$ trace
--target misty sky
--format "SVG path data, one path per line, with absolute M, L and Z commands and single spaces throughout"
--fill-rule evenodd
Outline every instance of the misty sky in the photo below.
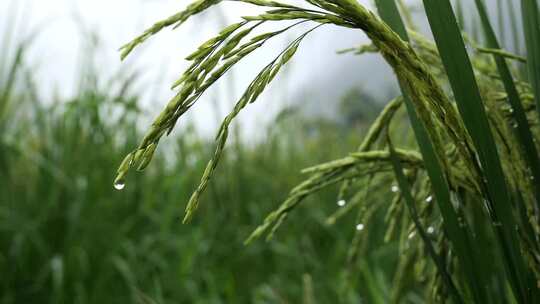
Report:
M 151 113 L 157 113 L 173 93 L 168 89 L 187 64 L 183 58 L 196 48 L 198 44 L 215 35 L 224 24 L 240 21 L 239 16 L 253 14 L 261 11 L 252 6 L 227 2 L 196 19 L 191 20 L 175 31 L 166 30 L 147 42 L 145 46 L 137 51 L 125 62 L 120 62 L 117 49 L 154 22 L 162 19 L 180 10 L 191 1 L 176 0 L 0 0 L 0 33 L 4 33 L 7 25 L 15 27 L 16 37 L 21 38 L 39 28 L 38 38 L 32 46 L 30 54 L 30 63 L 37 68 L 35 75 L 44 96 L 51 96 L 55 93 L 70 97 L 76 90 L 82 61 L 92 59 L 105 83 L 120 69 L 139 70 L 140 77 L 136 87 L 145 97 L 144 101 Z M 283 75 L 274 83 L 258 102 L 241 115 L 242 122 L 250 129 L 262 122 L 268 122 L 276 111 L 283 106 L 310 100 L 321 106 L 322 111 L 341 97 L 346 89 L 357 86 L 375 94 L 382 95 L 395 85 L 394 77 L 382 60 L 376 55 L 357 57 L 349 55 L 337 55 L 335 51 L 364 43 L 368 40 L 361 31 L 327 26 L 315 32 L 305 40 L 293 62 Z M 205 96 L 190 115 L 203 130 L 213 132 L 216 124 L 216 104 L 219 105 L 218 115 L 223 116 L 257 72 L 267 63 L 290 41 L 299 34 L 298 30 L 272 42 L 270 50 L 261 50 L 235 69 L 233 76 L 219 83 L 219 87 L 212 90 Z M 93 57 L 89 51 L 90 32 L 100 39 Z M 363 0 L 364 4 L 371 2 Z

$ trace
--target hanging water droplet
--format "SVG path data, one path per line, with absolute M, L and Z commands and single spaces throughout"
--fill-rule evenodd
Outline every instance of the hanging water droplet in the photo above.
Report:
M 430 203 L 433 199 L 433 198 L 430 194 L 425 200 L 425 202 Z
M 117 190 L 123 190 L 125 187 L 125 182 L 123 180 L 119 180 L 114 183 L 114 188 Z
M 435 228 L 431 226 L 430 225 L 427 229 L 427 233 L 429 234 L 433 234 L 435 230 Z
M 118 174 L 114 180 L 113 185 L 113 187 L 117 190 L 121 190 L 125 188 L 125 179 L 127 171 L 125 170 L 123 171 L 118 171 Z
M 391 187 L 391 191 L 394 193 L 398 192 L 399 190 L 398 186 L 394 185 Z
M 515 128 L 519 127 L 518 126 L 518 124 L 516 123 L 512 123 L 512 127 Z
M 513 107 L 512 109 L 511 107 L 509 110 L 510 113 L 513 113 L 514 111 Z
M 344 200 L 339 200 L 337 203 L 338 206 L 341 207 L 345 206 L 346 205 L 346 201 Z
M 412 232 L 408 235 L 408 239 L 410 239 L 414 238 L 415 234 L 416 234 L 414 230 L 413 232 Z
M 364 224 L 361 223 L 356 225 L 356 230 L 358 231 L 362 231 L 364 228 Z

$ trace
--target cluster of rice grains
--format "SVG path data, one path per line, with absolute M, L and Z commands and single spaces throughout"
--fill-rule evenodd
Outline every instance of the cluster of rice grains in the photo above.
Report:
M 538 237 L 538 192 L 534 177 L 538 163 L 536 141 L 538 134 L 538 121 L 533 88 L 527 81 L 519 79 L 514 86 L 507 83 L 516 73 L 506 62 L 524 64 L 527 59 L 500 49 L 495 37 L 487 35 L 486 48 L 464 33 L 463 38 L 472 49 L 471 64 L 481 98 L 481 108 L 469 108 L 480 111 L 479 121 L 485 116 L 490 125 L 483 135 L 494 140 L 504 176 L 491 176 L 479 133 L 467 119 L 466 108 L 461 104 L 447 63 L 448 56 L 440 49 L 442 41 L 433 42 L 415 31 L 409 13 L 401 6 L 409 25 L 405 29 L 393 0 L 376 0 L 382 20 L 354 0 L 306 0 L 305 6 L 265 0 L 235 0 L 269 9 L 260 15 L 243 17 L 242 21 L 231 25 L 203 44 L 186 59 L 193 63 L 172 86 L 178 92 L 155 121 L 137 149 L 128 155 L 120 166 L 115 184 L 117 188 L 123 188 L 128 170 L 132 167 L 142 170 L 148 165 L 161 137 L 171 132 L 179 118 L 197 102 L 203 93 L 237 63 L 266 44 L 271 39 L 304 23 L 313 23 L 312 27 L 300 35 L 265 66 L 250 84 L 234 108 L 224 119 L 217 135 L 216 150 L 187 206 L 184 223 L 191 219 L 218 163 L 226 143 L 230 124 L 245 107 L 256 100 L 280 70 L 294 56 L 302 41 L 313 31 L 327 24 L 363 30 L 371 40 L 372 44 L 344 51 L 358 54 L 378 52 L 394 70 L 404 95 L 389 102 L 374 122 L 358 149 L 343 158 L 305 169 L 308 178 L 291 191 L 288 197 L 247 239 L 247 243 L 266 234 L 270 239 L 292 210 L 308 196 L 332 185 L 341 184 L 338 200 L 338 210 L 327 219 L 330 225 L 353 210 L 358 210 L 355 236 L 348 255 L 348 263 L 353 266 L 369 231 L 370 219 L 377 210 L 386 210 L 387 240 L 399 238 L 401 255 L 392 295 L 396 301 L 403 292 L 405 279 L 412 269 L 417 278 L 429 281 L 433 298 L 440 300 L 450 297 L 456 302 L 477 302 L 494 300 L 488 291 L 501 282 L 490 278 L 499 275 L 487 269 L 467 270 L 481 255 L 473 244 L 477 238 L 494 238 L 480 228 L 482 222 L 493 226 L 495 235 L 500 235 L 502 257 L 514 270 L 506 269 L 513 296 L 520 301 L 533 299 L 537 291 L 524 291 L 523 286 L 532 286 L 539 277 L 540 255 Z M 166 27 L 177 27 L 191 17 L 221 2 L 217 0 L 197 0 L 186 9 L 156 24 L 121 49 L 123 59 L 137 46 Z M 392 148 L 390 124 L 404 103 L 419 145 L 419 151 Z M 502 180 L 512 198 L 510 209 L 500 209 L 490 187 L 493 179 Z M 508 238 L 514 236 L 525 261 L 512 263 L 512 259 L 522 259 L 513 255 Z M 259 33 L 266 23 L 289 21 L 281 30 Z M 450 6 L 447 0 L 442 1 L 439 13 L 425 0 L 428 18 L 444 11 L 445 5 Z M 485 16 L 481 2 L 477 2 L 484 28 L 489 35 L 491 28 Z M 455 283 L 459 267 L 470 281 Z M 391 200 L 369 198 L 381 192 L 394 195 Z M 436 23 L 431 23 L 435 36 L 439 33 Z M 511 223 L 517 227 L 501 227 L 501 216 L 505 225 Z M 445 89 L 450 84 L 455 94 L 449 94 Z M 511 210 L 511 214 L 502 215 L 500 210 Z

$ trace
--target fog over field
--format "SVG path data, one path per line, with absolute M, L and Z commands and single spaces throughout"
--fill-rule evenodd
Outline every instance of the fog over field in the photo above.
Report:
M 219 31 L 224 24 L 238 21 L 240 16 L 254 14 L 261 10 L 249 5 L 226 2 L 210 12 L 212 16 L 194 18 L 175 31 L 166 30 L 150 40 L 125 62 L 120 62 L 117 49 L 152 24 L 182 9 L 190 1 L 166 0 L 5 0 L 0 2 L 0 31 L 4 32 L 7 27 L 16 27 L 17 39 L 21 39 L 38 30 L 38 35 L 30 51 L 34 77 L 42 84 L 42 94 L 49 97 L 57 94 L 68 96 L 74 92 L 79 81 L 77 75 L 85 63 L 92 62 L 104 83 L 122 69 L 128 72 L 137 71 L 139 78 L 136 88 L 143 93 L 149 111 L 155 114 L 173 93 L 169 87 L 187 65 L 183 58 L 201 43 Z M 351 55 L 337 55 L 335 51 L 367 43 L 367 37 L 359 30 L 346 30 L 332 26 L 326 26 L 313 34 L 301 44 L 300 54 L 255 105 L 249 107 L 250 115 L 243 115 L 240 119 L 248 124 L 248 131 L 255 123 L 266 122 L 283 106 L 310 100 L 315 110 L 330 113 L 335 102 L 349 88 L 358 87 L 382 98 L 392 93 L 393 76 L 385 63 L 376 55 L 355 56 Z M 221 81 L 220 86 L 206 94 L 194 118 L 198 126 L 205 132 L 213 132 L 216 125 L 216 116 L 223 116 L 257 72 L 300 32 L 294 31 L 275 40 L 270 51 L 261 49 L 233 71 L 233 75 Z M 360 1 L 371 7 L 369 0 Z M 488 0 L 488 6 L 496 1 Z M 420 24 L 426 23 L 421 19 Z

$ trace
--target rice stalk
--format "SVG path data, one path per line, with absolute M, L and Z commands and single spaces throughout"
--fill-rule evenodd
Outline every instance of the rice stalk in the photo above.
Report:
M 428 273 L 433 298 L 441 300 L 450 295 L 455 302 L 487 303 L 498 298 L 526 303 L 538 298 L 538 271 L 533 271 L 538 255 L 538 202 L 535 182 L 538 159 L 538 116 L 534 108 L 538 95 L 534 69 L 537 55 L 534 34 L 538 30 L 537 9 L 524 18 L 528 55 L 526 59 L 501 49 L 481 1 L 476 2 L 488 46 L 480 45 L 479 27 L 473 27 L 472 35 L 464 33 L 476 20 L 465 21 L 462 13 L 456 18 L 449 0 L 423 2 L 435 38 L 434 42 L 405 27 L 394 0 L 376 0 L 381 19 L 354 0 L 305 0 L 306 7 L 282 2 L 259 0 L 239 0 L 268 9 L 260 15 L 243 17 L 243 21 L 231 25 L 203 44 L 186 59 L 193 63 L 172 86 L 178 92 L 154 122 L 138 147 L 126 157 L 120 166 L 115 184 L 123 185 L 131 166 L 142 170 L 148 165 L 162 137 L 170 133 L 178 121 L 218 79 L 247 56 L 264 47 L 267 41 L 305 23 L 312 23 L 313 27 L 293 41 L 258 74 L 223 122 L 217 134 L 215 152 L 187 206 L 184 223 L 192 218 L 225 149 L 230 124 L 248 105 L 256 100 L 285 64 L 291 60 L 308 34 L 327 25 L 363 30 L 372 44 L 342 51 L 358 54 L 378 52 L 394 71 L 402 91 L 402 97 L 390 102 L 375 121 L 357 151 L 338 159 L 303 169 L 308 178 L 290 191 L 283 203 L 266 217 L 247 239 L 246 244 L 266 234 L 269 240 L 295 209 L 308 197 L 324 189 L 341 184 L 338 200 L 344 200 L 354 191 L 348 205 L 329 218 L 327 223 L 333 223 L 358 207 L 357 221 L 364 226 L 378 209 L 388 208 L 386 239 L 399 238 L 402 250 L 413 248 L 399 263 L 400 272 L 414 268 L 413 277 L 419 279 Z M 407 149 L 386 149 L 372 147 L 381 140 L 381 131 L 389 128 L 401 103 L 405 104 L 418 147 Z M 122 48 L 122 57 L 127 56 L 134 48 L 165 27 L 177 25 L 220 2 L 199 0 L 192 3 L 186 10 L 158 23 Z M 368 197 L 362 194 L 369 188 L 382 185 L 394 192 L 392 168 L 401 190 L 392 201 L 373 205 L 366 209 Z M 482 252 L 476 243 L 496 243 L 496 253 L 488 261 L 499 263 L 494 269 L 487 266 Z M 440 256 L 433 247 L 429 234 L 422 224 L 442 228 L 437 244 Z M 267 24 L 283 21 L 295 22 L 281 30 L 255 34 Z M 349 261 L 355 261 L 364 235 L 356 233 L 350 248 Z M 514 60 L 529 67 L 529 82 L 505 61 Z M 418 200 L 435 201 L 437 207 L 423 206 L 417 210 Z M 536 7 L 536 0 L 522 0 L 523 8 Z M 425 259 L 413 260 L 415 255 L 431 258 L 435 263 L 431 266 Z M 405 201 L 409 216 L 403 218 L 404 210 L 400 200 Z M 477 51 L 469 56 L 465 44 Z M 458 2 L 457 10 L 463 12 L 462 4 Z M 416 232 L 420 235 L 420 240 L 413 240 Z M 410 27 L 414 23 L 406 16 Z M 514 295 L 506 293 L 508 286 Z

